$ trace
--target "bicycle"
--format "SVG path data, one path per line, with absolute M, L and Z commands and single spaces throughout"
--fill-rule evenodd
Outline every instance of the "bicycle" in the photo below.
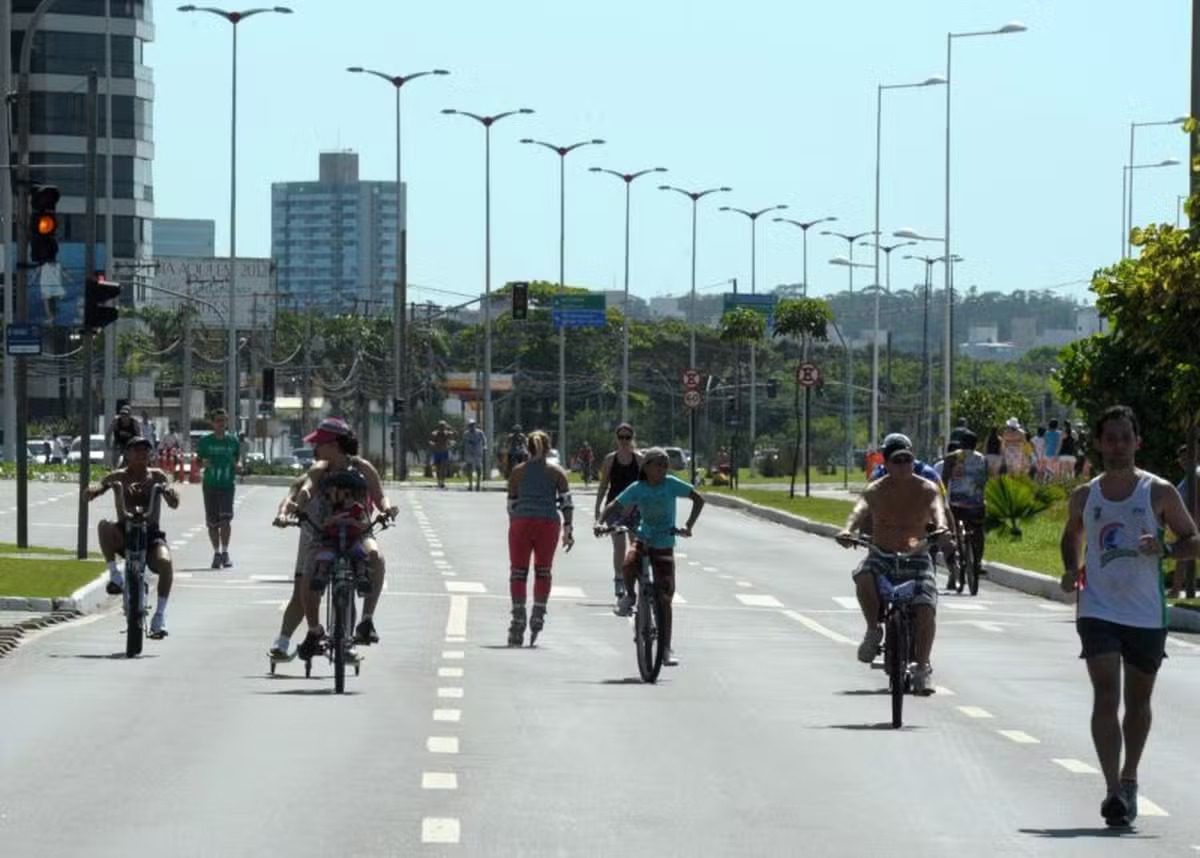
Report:
M 658 598 L 649 555 L 648 551 L 642 553 L 639 573 L 636 584 L 637 588 L 634 619 L 635 643 L 639 672 L 644 682 L 655 683 L 661 670 L 666 653 L 660 631 L 664 624 L 663 605 Z M 623 525 L 594 527 L 594 534 L 598 537 L 617 532 L 631 533 L 630 528 Z M 672 535 L 688 535 L 687 531 L 673 527 Z
M 327 578 L 331 596 L 326 600 L 325 627 L 328 641 L 316 655 L 324 654 L 333 665 L 335 694 L 343 694 L 345 689 L 346 667 L 350 663 L 356 676 L 360 675 L 362 657 L 353 649 L 353 632 L 357 618 L 357 606 L 355 595 L 366 596 L 370 591 L 370 585 L 361 561 L 355 561 L 349 554 L 351 544 L 346 525 L 340 525 L 338 531 L 334 559 Z M 366 529 L 357 535 L 357 540 L 366 539 L 378 529 L 386 529 L 392 522 L 386 514 L 379 514 L 370 523 Z M 289 526 L 309 526 L 318 540 L 322 536 L 320 528 L 304 513 L 300 512 L 294 521 L 288 521 Z M 314 569 L 310 584 L 314 589 L 323 590 L 325 585 L 318 577 L 318 570 Z M 312 658 L 305 659 L 305 678 L 311 678 Z M 274 673 L 276 661 L 270 659 L 270 673 Z
M 134 658 L 142 652 L 144 638 L 147 632 L 147 618 L 149 614 L 149 582 L 146 574 L 147 564 L 146 556 L 148 547 L 151 523 L 158 520 L 163 486 L 157 483 L 151 487 L 150 498 L 148 508 L 134 507 L 131 512 L 125 508 L 123 487 L 118 483 L 113 486 L 115 507 L 119 518 L 124 521 L 125 583 L 123 593 L 123 606 L 126 619 L 126 658 Z
M 881 605 L 881 619 L 886 630 L 880 649 L 884 657 L 882 667 L 888 675 L 893 729 L 901 727 L 905 693 L 912 693 L 915 658 L 915 618 L 913 614 L 913 602 L 918 594 L 919 579 L 911 573 L 912 561 L 919 560 L 921 569 L 929 562 L 928 552 L 937 537 L 931 534 L 924 539 L 919 547 L 909 552 L 895 553 L 882 551 L 871 541 L 858 536 L 850 536 L 849 541 L 867 549 L 890 563 L 892 567 L 891 574 L 875 574 Z

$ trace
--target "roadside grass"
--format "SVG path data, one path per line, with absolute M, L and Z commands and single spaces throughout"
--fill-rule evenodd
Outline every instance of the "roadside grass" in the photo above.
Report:
M 7 554 L 46 554 L 61 555 L 65 557 L 74 557 L 75 551 L 71 549 L 54 548 L 38 546 L 30 546 L 26 548 L 20 548 L 16 543 L 0 542 L 0 555 Z
M 790 483 L 791 477 L 790 471 L 774 476 L 765 476 L 748 468 L 739 468 L 738 472 L 739 480 L 744 485 Z M 810 481 L 814 484 L 830 485 L 834 484 L 841 486 L 844 481 L 845 469 L 839 466 L 833 474 L 827 473 L 820 469 L 813 467 L 810 473 Z M 849 475 L 848 483 L 851 489 L 862 486 L 863 474 L 857 469 L 852 469 Z M 797 488 L 802 489 L 804 482 L 804 471 L 797 472 L 796 481 Z
M 80 587 L 92 581 L 104 571 L 104 562 L 95 560 L 80 561 L 72 559 L 55 560 L 0 557 L 0 596 L 10 596 L 51 598 L 68 596 Z
M 794 498 L 788 497 L 787 493 L 776 490 L 760 489 L 743 489 L 735 492 L 725 487 L 701 487 L 701 492 L 734 496 L 760 505 L 782 510 L 816 521 L 841 526 L 845 522 L 854 504 L 849 501 L 830 498 L 814 497 L 805 498 L 800 493 Z

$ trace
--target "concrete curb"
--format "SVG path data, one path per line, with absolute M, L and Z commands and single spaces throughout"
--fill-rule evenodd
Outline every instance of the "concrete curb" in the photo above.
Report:
M 107 605 L 113 597 L 106 593 L 107 573 L 103 573 L 95 579 L 74 591 L 71 596 L 55 598 L 6 596 L 0 598 L 0 610 L 9 611 L 27 611 L 32 613 L 49 614 L 56 612 L 70 612 L 80 614 L 87 614 Z
M 1034 596 L 1072 605 L 1075 601 L 1074 595 L 1065 593 L 1060 588 L 1057 578 L 1001 563 L 984 561 L 983 566 L 990 582 Z M 794 514 L 759 505 L 737 497 L 716 493 L 707 493 L 705 497 L 706 501 L 725 508 L 736 509 L 751 515 L 820 536 L 832 537 L 840 531 L 839 527 L 820 522 L 816 522 Z M 1173 631 L 1200 632 L 1200 612 L 1171 606 L 1168 610 L 1168 628 Z

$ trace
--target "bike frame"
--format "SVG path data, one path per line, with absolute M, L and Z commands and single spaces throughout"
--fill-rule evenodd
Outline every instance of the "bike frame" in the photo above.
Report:
M 118 483 L 113 486 L 115 507 L 118 517 L 123 523 L 123 533 L 125 564 L 125 584 L 123 596 L 123 605 L 127 623 L 126 656 L 133 657 L 140 654 L 146 629 L 149 597 L 146 571 L 149 529 L 152 522 L 158 521 L 161 508 L 162 485 L 156 483 L 152 486 L 149 508 L 135 507 L 131 512 L 126 508 L 123 487 Z

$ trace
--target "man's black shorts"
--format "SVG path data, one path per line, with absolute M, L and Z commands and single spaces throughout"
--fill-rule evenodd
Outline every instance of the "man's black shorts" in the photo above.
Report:
M 202 491 L 207 527 L 215 528 L 233 519 L 235 489 L 231 487 L 227 488 L 220 488 L 204 486 Z
M 1076 620 L 1077 629 L 1082 645 L 1081 658 L 1089 658 L 1110 653 L 1120 653 L 1126 663 L 1145 673 L 1155 674 L 1166 656 L 1165 649 L 1167 630 L 1163 628 L 1149 628 L 1129 626 L 1091 617 L 1081 617 Z

